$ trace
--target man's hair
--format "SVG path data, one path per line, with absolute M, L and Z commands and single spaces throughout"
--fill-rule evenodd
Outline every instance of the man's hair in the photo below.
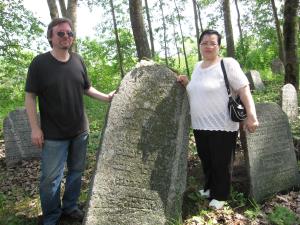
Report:
M 57 26 L 59 24 L 64 23 L 68 23 L 70 25 L 71 29 L 73 29 L 73 25 L 71 20 L 67 18 L 54 18 L 50 23 L 48 26 L 47 33 L 47 38 L 51 47 L 53 47 L 52 42 L 50 39 L 51 39 L 53 32 L 53 27 Z
M 208 30 L 203 31 L 200 36 L 199 38 L 199 42 L 198 45 L 200 44 L 205 34 L 206 35 L 217 35 L 218 39 L 218 45 L 221 45 L 221 40 L 222 36 L 221 35 L 218 31 L 210 29 L 206 29 Z

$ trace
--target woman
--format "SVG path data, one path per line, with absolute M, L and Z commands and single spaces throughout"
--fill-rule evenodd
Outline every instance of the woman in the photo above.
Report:
M 203 60 L 197 63 L 193 72 L 190 83 L 186 75 L 179 75 L 178 80 L 187 90 L 190 103 L 190 110 L 193 130 L 198 154 L 201 160 L 205 178 L 205 182 L 204 189 L 199 191 L 201 195 L 210 199 L 209 207 L 220 209 L 223 207 L 230 194 L 231 178 L 231 170 L 232 160 L 236 144 L 236 140 L 239 127 L 239 123 L 234 122 L 230 119 L 227 105 L 228 103 L 228 97 L 223 74 L 220 63 L 221 59 L 219 55 L 221 40 L 221 36 L 216 30 L 206 30 L 201 35 L 199 40 L 200 50 Z M 258 125 L 254 102 L 250 90 L 247 78 L 241 69 L 237 61 L 232 58 L 223 58 L 230 86 L 234 94 L 239 95 L 246 109 L 247 114 L 247 118 L 243 123 L 243 128 L 250 132 L 254 132 Z

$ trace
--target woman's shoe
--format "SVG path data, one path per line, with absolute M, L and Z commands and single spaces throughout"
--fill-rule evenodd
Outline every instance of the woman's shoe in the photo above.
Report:
M 213 208 L 219 210 L 217 209 L 222 209 L 224 206 L 226 202 L 224 201 L 219 201 L 215 199 L 212 199 L 209 204 L 209 207 Z
M 208 188 L 206 191 L 202 190 L 199 190 L 200 195 L 205 198 L 209 198 L 210 196 L 210 191 Z

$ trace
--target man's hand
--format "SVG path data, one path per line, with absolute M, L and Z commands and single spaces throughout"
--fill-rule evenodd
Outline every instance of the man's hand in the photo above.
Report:
M 44 136 L 42 130 L 39 128 L 34 128 L 36 129 L 32 129 L 31 136 L 32 143 L 39 148 L 43 148 L 42 147 L 44 143 Z

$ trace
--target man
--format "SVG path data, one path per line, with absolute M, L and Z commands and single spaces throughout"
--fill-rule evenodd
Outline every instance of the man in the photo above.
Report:
M 72 31 L 72 23 L 69 19 L 63 18 L 55 18 L 48 26 L 47 37 L 52 50 L 34 58 L 29 67 L 25 90 L 25 104 L 32 132 L 31 136 L 33 144 L 42 149 L 41 175 L 40 182 L 40 197 L 43 215 L 43 225 L 53 225 L 58 224 L 59 219 L 62 214 L 78 220 L 82 222 L 84 214 L 78 207 L 77 203 L 80 193 L 82 175 L 85 165 L 86 150 L 88 138 L 88 123 L 84 112 L 83 99 L 83 93 L 99 100 L 110 102 L 115 92 L 107 94 L 101 93 L 91 86 L 87 74 L 86 68 L 80 56 L 69 51 L 74 39 L 74 35 Z M 61 206 L 60 193 L 61 184 L 65 163 L 67 163 L 67 173 L 65 187 Z M 38 97 L 38 101 L 40 113 L 41 127 L 38 122 L 36 106 L 36 97 Z

